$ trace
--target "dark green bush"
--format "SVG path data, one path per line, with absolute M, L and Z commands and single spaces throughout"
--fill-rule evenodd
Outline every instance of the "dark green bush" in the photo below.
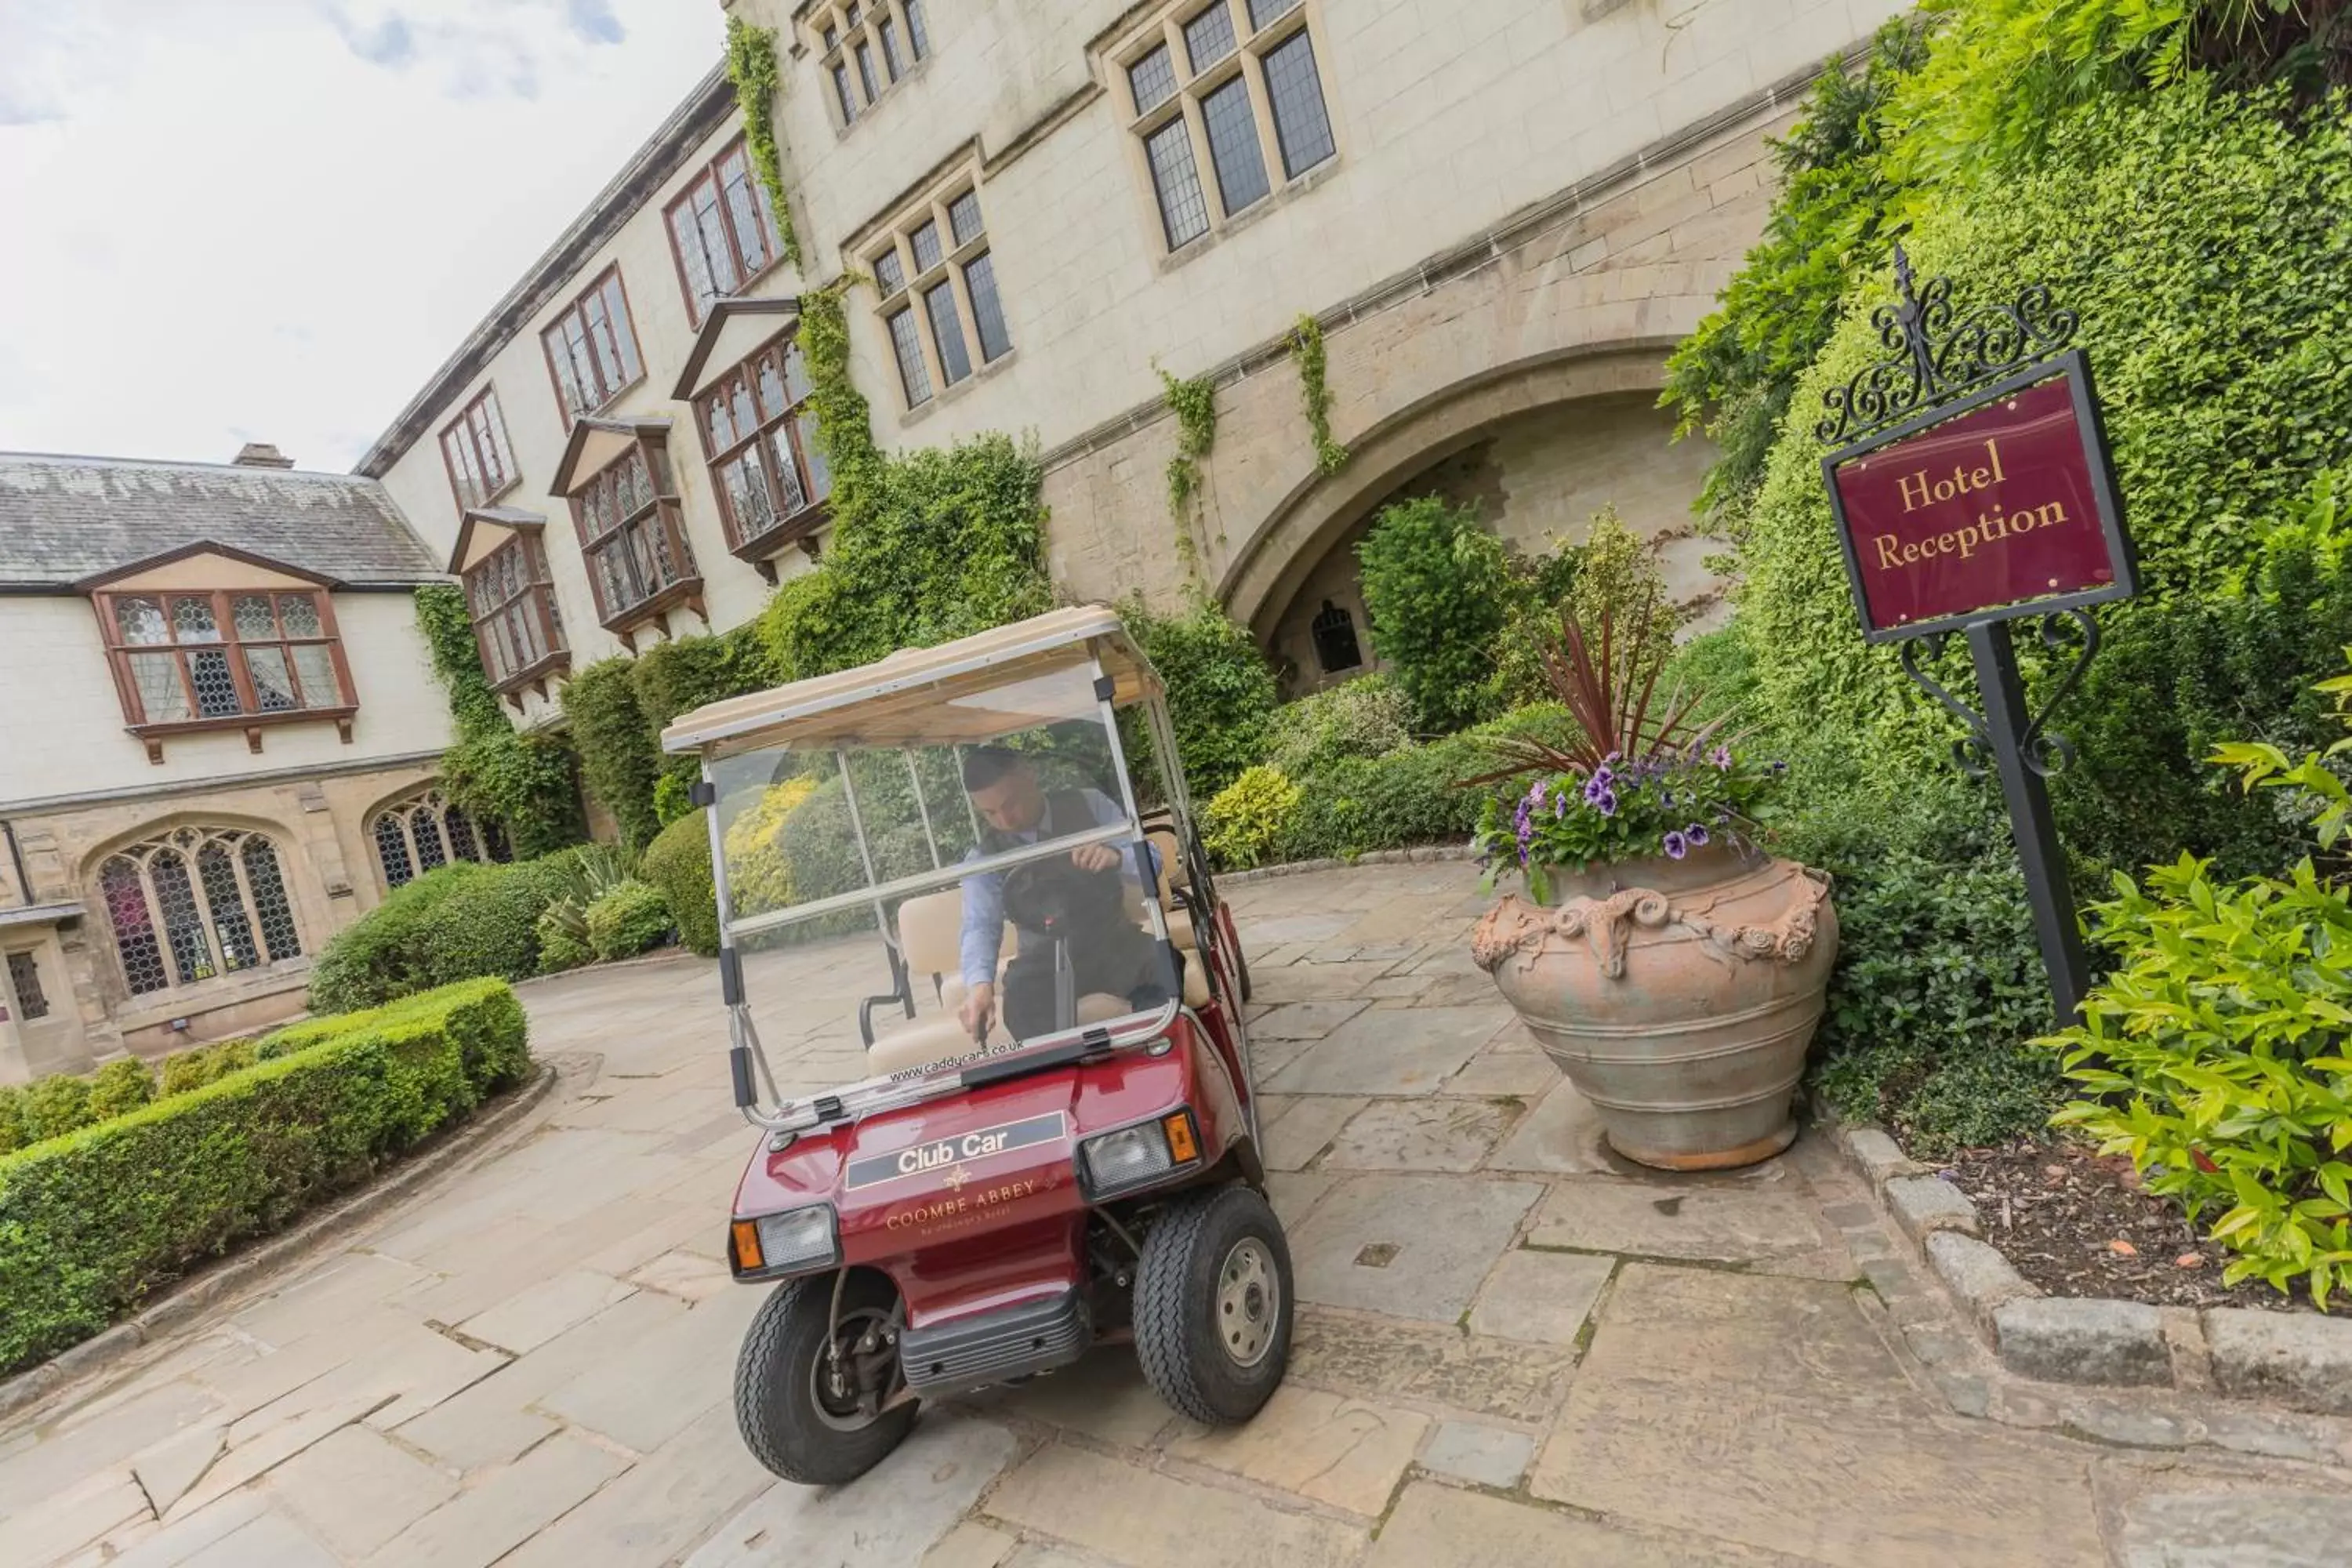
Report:
M 1813 1083 L 1843 1117 L 1892 1123 L 1913 1152 L 1928 1157 L 2039 1131 L 2063 1095 L 2054 1062 L 2024 1043 L 2051 1026 L 2051 1005 L 2025 891 L 1995 785 L 1931 764 L 1908 774 L 1863 772 L 1852 763 L 1858 744 L 1851 736 L 1816 735 L 1795 756 L 1770 847 L 1832 875 L 1841 947 L 1814 1051 Z
M 1273 674 L 1252 636 L 1213 604 L 1202 601 L 1180 616 L 1155 616 L 1136 599 L 1120 606 L 1123 618 L 1166 685 L 1171 721 L 1191 797 L 1205 802 L 1265 754 L 1268 722 L 1279 699 Z M 1139 724 L 1122 729 L 1130 745 L 1144 737 Z M 1144 770 L 1140 755 L 1136 760 L 1139 774 Z
M 436 869 L 394 891 L 381 905 L 331 940 L 319 956 L 309 984 L 311 1008 L 322 1014 L 350 1012 L 430 988 L 483 975 L 521 980 L 540 971 L 539 916 L 572 885 L 570 850 L 536 860 L 490 866 L 461 862 Z
M 717 636 L 688 637 L 656 644 L 635 660 L 630 672 L 641 714 L 658 752 L 659 732 L 681 714 L 712 702 L 779 684 L 755 620 Z M 653 796 L 656 816 L 665 826 L 693 809 L 686 791 L 700 776 L 698 757 L 660 755 Z
M 1372 673 L 1285 704 L 1275 711 L 1270 725 L 1266 762 L 1294 778 L 1305 776 L 1344 758 L 1379 758 L 1411 742 L 1412 704 L 1401 688 L 1386 675 Z
M 636 955 L 664 942 L 675 929 L 670 912 L 659 890 L 642 880 L 621 883 L 589 905 L 585 912 L 588 941 L 596 959 L 606 962 Z
M 1474 511 L 1429 496 L 1384 508 L 1358 548 L 1364 599 L 1378 649 L 1414 704 L 1418 729 L 1430 734 L 1457 731 L 1493 714 L 1500 704 L 1493 652 L 1511 605 L 1512 581 L 1507 552 L 1498 540 L 1481 527 Z
M 708 823 L 702 811 L 693 811 L 667 825 L 646 850 L 639 869 L 640 877 L 657 889 L 676 922 L 682 944 L 703 957 L 716 956 L 719 947 Z
M 200 1088 L 0 1159 L 0 1373 L 14 1372 L 103 1330 L 201 1259 L 280 1226 L 325 1198 L 364 1180 L 379 1164 L 470 1111 L 487 1089 L 518 1079 L 530 1060 L 523 1012 L 505 984 L 488 980 L 415 998 L 377 1013 L 297 1026 L 298 1049 Z

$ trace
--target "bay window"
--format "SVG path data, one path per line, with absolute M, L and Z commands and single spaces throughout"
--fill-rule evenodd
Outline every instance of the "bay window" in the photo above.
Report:
M 816 440 L 815 417 L 807 404 L 811 387 L 800 345 L 789 336 L 770 343 L 726 374 L 696 401 L 697 419 L 731 550 L 740 557 L 763 563 L 782 545 L 807 537 L 822 521 L 831 479 Z
M 150 737 L 183 729 L 247 726 L 252 750 L 260 751 L 258 723 L 334 715 L 347 721 L 356 703 L 328 596 L 324 591 L 213 591 L 98 592 L 93 596 L 128 725 L 133 733 Z M 160 747 L 151 742 L 150 752 L 160 761 Z

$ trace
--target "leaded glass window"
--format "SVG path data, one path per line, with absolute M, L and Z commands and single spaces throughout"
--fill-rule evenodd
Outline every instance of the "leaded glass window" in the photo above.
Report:
M 369 826 L 386 889 L 397 888 L 427 871 L 457 860 L 484 863 L 507 861 L 511 858 L 506 835 L 494 823 L 476 820 L 447 801 L 438 789 L 432 789 L 391 804 L 378 812 Z
M 124 689 L 126 717 L 135 730 L 194 721 L 293 714 L 307 710 L 342 710 L 353 705 L 336 652 L 338 641 L 320 592 L 100 594 L 101 623 L 113 632 L 112 656 Z
M 251 830 L 188 826 L 128 847 L 106 858 L 97 879 L 127 988 L 133 995 L 193 984 L 259 965 L 301 955 L 302 942 L 276 850 L 266 836 Z

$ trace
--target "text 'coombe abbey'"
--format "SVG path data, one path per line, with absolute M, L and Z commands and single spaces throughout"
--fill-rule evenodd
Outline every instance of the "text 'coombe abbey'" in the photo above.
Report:
M 2072 521 L 2062 501 L 2053 501 L 2032 508 L 2006 512 L 1999 509 L 1980 514 L 1978 522 L 1906 543 L 1889 532 L 1872 536 L 1878 567 L 1893 571 L 1917 564 L 1932 556 L 1955 554 L 1968 560 L 1979 549 L 2004 542 L 2016 535 Z M 1897 487 L 1905 512 L 1955 500 L 1964 495 L 1990 488 L 2006 479 L 1996 438 L 1983 442 L 1987 463 L 1972 468 L 1958 464 L 1947 477 L 1934 478 L 1924 468 L 1902 478 Z

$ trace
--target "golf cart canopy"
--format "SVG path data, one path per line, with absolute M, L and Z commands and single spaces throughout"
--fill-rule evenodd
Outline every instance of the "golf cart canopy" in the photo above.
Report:
M 1040 725 L 1070 716 L 1065 712 L 1020 712 L 1024 681 L 1095 662 L 1115 684 L 1112 704 L 1122 708 L 1159 692 L 1159 681 L 1115 610 L 1104 605 L 1061 609 L 933 647 L 900 650 L 874 664 L 709 704 L 676 719 L 662 733 L 664 751 L 722 756 L 747 750 L 786 747 L 801 751 L 982 743 L 1024 728 L 1024 716 Z

